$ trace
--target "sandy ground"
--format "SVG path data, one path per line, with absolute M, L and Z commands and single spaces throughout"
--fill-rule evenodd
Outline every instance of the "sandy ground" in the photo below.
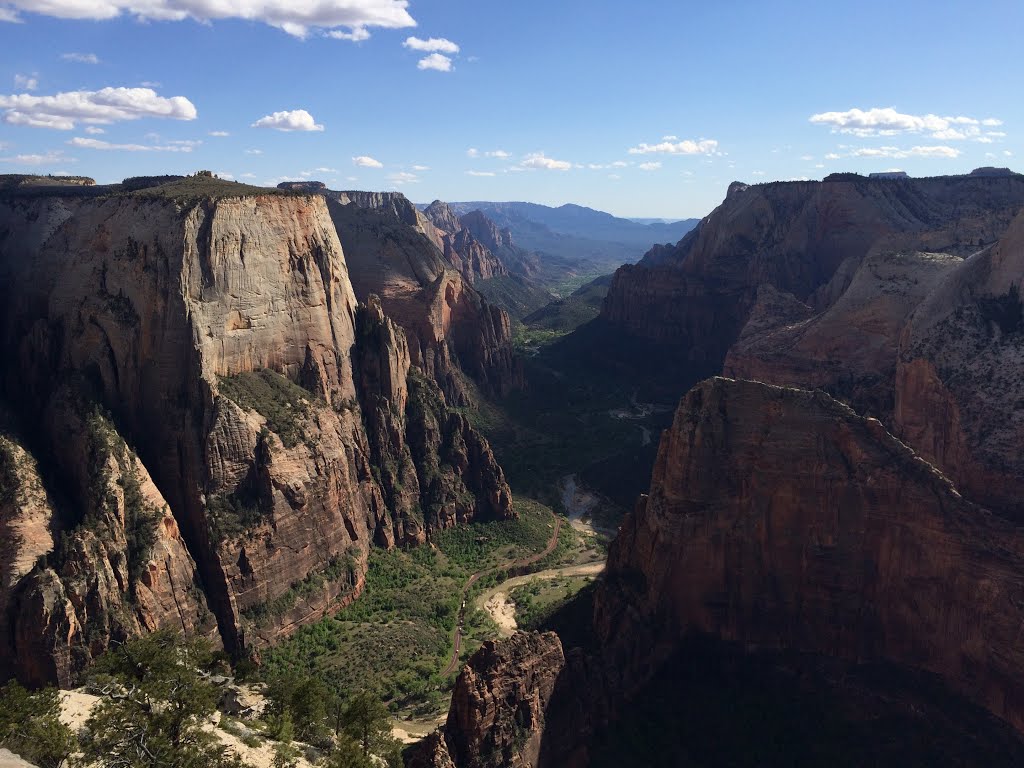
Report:
M 447 715 L 444 714 L 432 719 L 418 720 L 405 720 L 397 718 L 392 718 L 392 736 L 405 744 L 416 743 L 445 723 Z
M 218 727 L 220 720 L 220 713 L 216 713 L 213 720 L 205 727 L 215 734 L 219 741 L 233 750 L 248 764 L 256 768 L 271 768 L 274 757 L 273 743 L 265 740 L 257 747 L 250 747 L 243 743 L 240 738 Z M 61 720 L 75 732 L 83 727 L 90 714 L 101 698 L 87 693 L 81 690 L 60 691 L 62 708 Z M 312 764 L 303 757 L 299 757 L 296 764 L 300 768 L 312 768 Z M 243 723 L 240 724 L 243 729 L 249 731 Z
M 548 580 L 572 576 L 599 575 L 604 569 L 606 563 L 602 560 L 597 562 L 555 568 L 510 579 L 480 595 L 475 603 L 488 613 L 498 626 L 502 637 L 509 637 L 516 631 L 515 608 L 509 597 L 510 590 L 530 583 L 534 580 Z

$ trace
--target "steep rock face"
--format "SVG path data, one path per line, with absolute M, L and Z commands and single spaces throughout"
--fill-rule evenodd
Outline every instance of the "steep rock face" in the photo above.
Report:
M 1020 296 L 1024 275 L 1024 214 L 1019 215 L 1001 241 L 966 260 L 953 271 L 913 313 L 899 341 L 899 363 L 896 378 L 896 433 L 950 476 L 971 498 L 1019 521 L 1024 520 L 1024 460 L 1020 448 L 1024 441 L 1024 320 Z
M 190 633 L 210 634 L 216 628 L 201 591 L 195 566 L 166 503 L 137 455 L 129 448 L 106 416 L 63 390 L 56 393 L 46 415 L 46 429 L 52 436 L 55 460 L 70 483 L 69 495 L 81 504 L 82 521 L 62 532 L 59 549 L 45 551 L 19 584 L 10 609 L 14 672 L 24 681 L 36 685 L 55 682 L 68 687 L 84 667 L 111 644 L 146 631 L 172 627 Z
M 756 302 L 758 287 L 768 284 L 821 312 L 841 297 L 864 257 L 873 251 L 945 253 L 963 257 L 999 238 L 1024 203 L 1024 178 L 949 177 L 930 179 L 841 179 L 822 182 L 792 182 L 753 186 L 733 184 L 725 201 L 674 248 L 655 248 L 638 265 L 622 267 L 616 274 L 601 314 L 605 322 L 637 338 L 655 344 L 691 368 L 686 386 L 701 377 L 720 371 L 729 347 L 736 341 Z
M 486 642 L 473 656 L 457 679 L 447 722 L 443 730 L 416 746 L 406 765 L 439 768 L 456 765 L 460 768 L 495 768 L 504 767 L 527 768 L 540 765 L 542 744 L 546 727 L 546 713 L 566 664 L 560 640 L 554 633 L 517 633 L 507 640 Z
M 176 523 L 201 574 L 202 586 L 226 647 L 233 652 L 273 639 L 344 605 L 361 591 L 369 542 L 419 541 L 436 525 L 478 514 L 512 515 L 503 478 L 485 442 L 440 403 L 445 423 L 422 441 L 442 459 L 405 471 L 451 473 L 447 490 L 459 497 L 459 509 L 422 520 L 411 503 L 390 509 L 374 472 L 360 398 L 375 391 L 374 407 L 403 412 L 407 386 L 400 379 L 409 368 L 403 335 L 395 329 L 362 355 L 356 341 L 356 301 L 337 234 L 322 196 L 177 197 L 170 184 L 154 193 L 92 199 L 11 195 L 0 200 L 0 345 L 13 365 L 3 370 L 3 390 L 30 423 L 45 419 L 63 382 L 106 407 L 149 471 Z M 164 619 L 96 619 L 118 610 L 91 611 L 83 621 L 68 591 L 65 573 L 40 572 L 25 604 L 41 618 L 37 627 L 27 625 L 22 647 L 36 646 L 56 660 L 52 637 L 73 637 L 72 624 L 77 620 L 86 636 L 128 634 L 162 624 Z M 95 549 L 102 542 L 82 543 L 79 572 L 110 575 L 106 585 L 118 584 L 118 568 L 103 565 L 115 555 Z M 74 662 L 54 661 L 45 673 L 54 681 L 79 668 L 93 654 L 77 652 Z M 378 378 L 357 383 L 352 359 L 364 362 L 377 356 Z M 72 455 L 56 470 L 62 481 L 83 476 Z M 456 503 L 440 492 L 430 500 L 451 509 Z M 162 587 L 152 589 L 154 602 L 163 605 L 166 595 Z M 59 455 L 56 436 L 46 450 Z M 68 534 L 79 536 L 77 519 Z
M 508 270 L 502 262 L 462 224 L 448 205 L 437 199 L 423 211 L 423 215 L 432 223 L 441 236 L 441 247 L 445 260 L 461 274 L 465 280 L 472 284 L 479 280 L 485 280 L 509 274 Z
M 519 247 L 514 243 L 512 232 L 506 228 L 502 229 L 482 212 L 477 209 L 466 213 L 459 217 L 459 224 L 500 260 L 511 272 L 526 277 L 536 277 L 541 270 L 541 264 L 538 255 Z
M 877 420 L 861 418 L 825 394 L 716 378 L 698 385 L 685 397 L 661 443 L 649 497 L 642 498 L 610 550 L 607 576 L 596 597 L 595 622 L 603 649 L 604 668 L 618 678 L 617 690 L 636 690 L 683 637 L 695 630 L 749 646 L 797 649 L 862 661 L 883 659 L 938 674 L 951 686 L 1019 728 L 1024 728 L 1024 659 L 1017 637 L 1024 614 L 1024 538 L 1019 529 L 964 501 L 945 477 L 885 431 Z
M 879 418 L 889 425 L 892 419 L 898 342 L 901 330 L 910 314 L 951 270 L 961 263 L 961 259 L 943 254 L 911 253 L 870 254 L 860 264 L 842 295 L 826 310 L 818 314 L 790 294 L 783 294 L 767 283 L 759 289 L 757 301 L 737 342 L 729 350 L 724 365 L 724 375 L 788 386 L 822 389 L 854 405 L 858 412 Z
M 357 295 L 364 300 L 371 294 L 379 295 L 384 312 L 404 329 L 410 344 L 411 360 L 439 385 L 450 402 L 457 405 L 467 403 L 470 397 L 461 379 L 462 371 L 471 377 L 488 393 L 503 394 L 521 384 L 521 370 L 512 353 L 510 320 L 504 311 L 487 303 L 457 272 L 447 268 L 443 255 L 428 238 L 390 210 L 399 206 L 388 198 L 380 201 L 380 208 L 365 208 L 356 200 L 347 205 L 330 199 L 330 211 L 348 259 L 351 278 Z
M 510 490 L 486 440 L 474 430 L 463 416 L 449 411 L 437 386 L 410 367 L 408 346 L 401 330 L 383 312 L 379 299 L 372 295 L 367 306 L 361 307 L 356 318 L 360 343 L 357 348 L 357 373 L 374 468 L 391 514 L 391 527 L 380 525 L 376 538 L 385 545 L 423 543 L 427 533 L 474 519 L 506 519 L 514 516 Z
M 58 528 L 53 502 L 43 484 L 36 460 L 18 439 L 10 434 L 0 433 L 0 677 L 12 676 L 15 658 L 9 608 L 14 591 L 21 579 L 31 572 L 38 560 L 52 552 Z

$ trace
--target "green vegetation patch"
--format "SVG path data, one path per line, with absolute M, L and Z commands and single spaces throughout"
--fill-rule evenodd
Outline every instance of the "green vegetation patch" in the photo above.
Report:
M 577 595 L 584 587 L 593 582 L 593 576 L 568 576 L 552 579 L 538 579 L 526 585 L 513 589 L 509 595 L 515 606 L 516 623 L 521 630 L 541 630 L 552 617 L 558 611 Z
M 271 680 L 287 675 L 315 677 L 327 681 L 336 695 L 343 698 L 358 690 L 371 691 L 390 702 L 392 709 L 415 713 L 440 712 L 446 705 L 441 692 L 451 683 L 439 675 L 450 659 L 452 639 L 461 605 L 463 588 L 472 573 L 510 561 L 525 558 L 543 551 L 553 533 L 554 517 L 551 510 L 534 501 L 515 499 L 521 519 L 461 526 L 435 535 L 433 544 L 406 550 L 371 550 L 364 593 L 353 603 L 332 617 L 301 629 L 293 636 L 263 654 L 262 677 Z M 468 652 L 486 638 L 496 636 L 494 625 L 481 612 L 467 611 L 463 649 Z M 499 576 L 480 580 L 476 588 L 483 589 Z
M 304 437 L 303 423 L 310 415 L 310 406 L 315 396 L 283 375 L 267 368 L 226 377 L 218 377 L 220 394 L 231 400 L 244 409 L 256 411 L 267 420 L 267 427 L 278 436 L 287 448 L 295 447 Z

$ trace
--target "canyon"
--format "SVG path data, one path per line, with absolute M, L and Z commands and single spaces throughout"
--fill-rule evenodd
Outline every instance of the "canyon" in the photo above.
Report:
M 436 530 L 470 520 L 514 517 L 511 494 L 487 441 L 451 408 L 443 390 L 458 394 L 459 358 L 486 387 L 495 368 L 512 365 L 506 318 L 443 268 L 426 281 L 439 298 L 416 316 L 391 303 L 385 285 L 362 280 L 361 304 L 351 278 L 376 256 L 353 244 L 349 262 L 325 198 L 250 189 L 212 179 L 192 178 L 139 186 L 131 192 L 87 188 L 81 195 L 62 187 L 11 192 L 0 201 L 1 342 L 6 356 L 2 393 L 12 415 L 5 441 L 3 529 L 12 531 L 4 561 L 5 640 L 15 644 L 4 665 L 27 682 L 69 684 L 112 642 L 166 625 L 208 633 L 238 659 L 357 598 L 363 584 L 369 547 L 423 543 Z M 385 315 L 382 306 L 394 306 L 419 337 Z

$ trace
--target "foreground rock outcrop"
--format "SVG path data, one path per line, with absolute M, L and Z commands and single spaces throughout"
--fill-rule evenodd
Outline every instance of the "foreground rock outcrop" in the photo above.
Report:
M 558 635 L 549 633 L 518 633 L 505 641 L 487 642 L 474 654 L 457 679 L 446 726 L 414 747 L 406 762 L 411 768 L 500 768 L 530 768 L 541 764 L 542 743 L 548 733 L 547 711 L 556 693 L 556 687 L 566 668 L 566 661 Z
M 0 346 L 10 362 L 0 381 L 4 395 L 25 425 L 37 425 L 30 451 L 46 468 L 40 477 L 44 487 L 77 488 L 59 516 L 57 551 L 25 572 L 28 558 L 49 546 L 30 506 L 3 512 L 5 523 L 35 531 L 26 548 L 4 553 L 5 599 L 14 622 L 18 670 L 42 670 L 36 679 L 66 684 L 112 639 L 170 624 L 197 631 L 208 606 L 225 646 L 232 654 L 274 639 L 353 600 L 362 587 L 369 545 L 423 542 L 431 531 L 475 517 L 512 516 L 509 488 L 486 442 L 428 386 L 417 389 L 405 336 L 373 303 L 363 324 L 341 244 L 323 196 L 249 193 L 223 181 L 186 179 L 126 194 L 7 194 L 0 202 Z M 96 471 L 75 435 L 73 413 L 91 413 L 94 407 L 106 414 L 118 458 Z M 157 538 L 135 558 L 144 565 L 133 578 L 131 505 L 116 490 L 134 487 L 136 477 L 156 521 Z M 392 455 L 402 460 L 389 487 L 376 460 Z M 104 534 L 89 538 L 93 518 Z M 84 487 L 104 502 L 90 505 Z M 78 411 L 63 406 L 70 399 L 84 404 Z M 100 494 L 97 477 L 112 490 Z M 370 415 L 391 412 L 391 422 Z
M 480 652 L 461 675 L 445 729 L 410 754 L 410 765 L 439 766 L 520 765 L 548 766 L 640 764 L 715 764 L 715 755 L 744 756 L 739 764 L 782 765 L 843 751 L 843 739 L 855 740 L 851 759 L 896 766 L 922 754 L 920 743 L 942 743 L 928 753 L 935 764 L 1014 764 L 1024 753 L 1024 651 L 1017 640 L 1024 620 L 1024 531 L 962 498 L 948 478 L 887 432 L 879 421 L 859 415 L 827 394 L 715 377 L 688 392 L 661 442 L 649 495 L 641 497 L 610 548 L 607 569 L 593 596 L 593 638 L 589 646 L 564 650 L 538 636 L 520 635 Z M 540 726 L 539 752 L 505 751 L 509 721 Z M 765 686 L 764 705 L 795 707 L 794 713 L 765 713 L 750 686 Z M 818 723 L 830 733 L 803 732 L 815 708 L 826 708 Z M 712 717 L 707 738 L 681 718 Z M 537 743 L 533 728 L 520 730 L 512 745 Z M 689 732 L 691 743 L 672 735 L 674 729 Z M 776 744 L 750 743 L 751 732 Z M 736 736 L 736 750 L 719 741 Z M 477 757 L 501 753 L 493 763 Z

